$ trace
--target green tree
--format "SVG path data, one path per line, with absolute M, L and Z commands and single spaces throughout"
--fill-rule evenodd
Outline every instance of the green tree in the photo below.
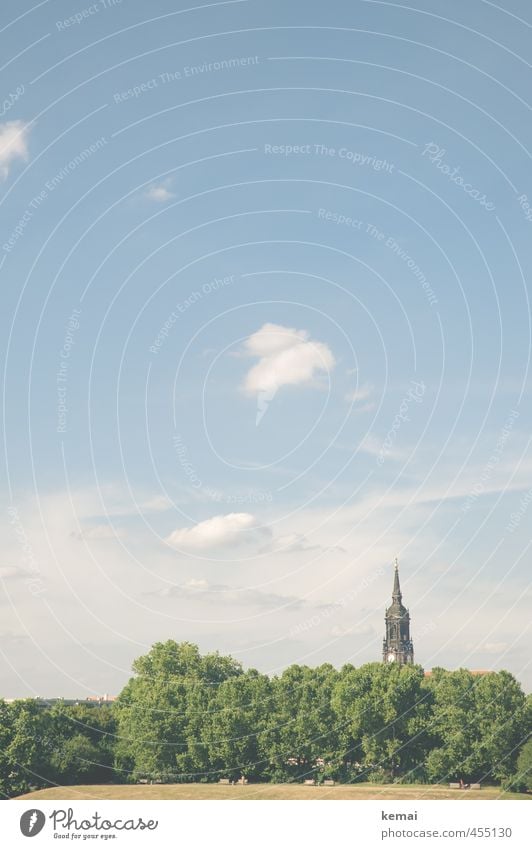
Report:
M 34 700 L 15 700 L 9 707 L 11 718 L 10 738 L 5 753 L 6 758 L 10 768 L 10 785 L 11 795 L 17 795 L 26 791 L 31 786 L 45 786 L 49 782 L 50 774 L 49 753 L 51 748 L 50 739 L 50 727 L 49 714 Z
M 60 702 L 54 705 L 48 713 L 49 719 L 48 740 L 51 770 L 55 781 L 62 784 L 85 782 L 101 783 L 116 779 L 113 767 L 116 723 L 111 706 L 65 705 Z
M 8 752 L 8 747 L 13 736 L 12 721 L 12 715 L 9 706 L 4 700 L 0 700 L 0 796 L 9 798 L 12 794 L 11 780 L 10 776 L 12 769 L 12 764 Z
M 349 668 L 342 675 L 333 697 L 333 703 L 338 719 L 345 718 L 345 728 L 351 744 L 344 756 L 363 768 L 362 775 L 392 779 L 407 775 L 414 770 L 419 770 L 423 763 L 429 741 L 426 731 L 429 719 L 432 699 L 431 695 L 423 686 L 423 670 L 417 666 L 400 666 L 392 664 L 371 663 L 357 669 Z
M 101 754 L 100 749 L 83 734 L 77 734 L 64 740 L 51 751 L 50 765 L 57 775 L 58 782 L 62 784 L 93 783 L 99 783 L 102 775 L 102 765 L 100 760 Z M 105 773 L 105 778 L 109 781 L 109 773 Z
M 525 791 L 532 792 L 532 738 L 530 738 L 520 751 L 517 762 L 516 776 Z
M 197 739 L 214 691 L 223 681 L 243 674 L 241 665 L 231 658 L 214 653 L 202 657 L 197 646 L 186 642 L 179 644 L 170 640 L 165 643 L 156 643 L 149 653 L 135 661 L 133 667 L 136 676 L 130 680 L 116 702 L 116 713 L 118 724 L 117 767 L 126 776 L 130 773 L 133 779 L 146 776 L 168 780 L 191 780 L 190 770 L 194 770 L 203 761 L 198 750 L 191 754 L 189 748 L 191 737 Z
M 296 778 L 312 774 L 321 768 L 321 762 L 329 763 L 336 758 L 338 734 L 331 716 L 331 696 L 339 674 L 329 663 L 316 668 L 297 665 L 290 666 L 278 677 L 273 679 L 272 690 L 274 701 L 274 711 L 271 718 L 271 730 L 269 752 L 272 774 L 278 778 Z
M 214 772 L 213 777 L 225 776 L 237 779 L 242 775 L 249 778 L 258 779 L 267 774 L 269 745 L 269 723 L 272 707 L 272 688 L 268 678 L 252 669 L 240 676 L 224 680 L 217 689 L 210 705 L 210 709 L 204 717 L 201 737 L 207 750 L 210 767 Z
M 476 716 L 474 687 L 475 679 L 468 670 L 462 669 L 452 672 L 435 669 L 428 685 L 434 694 L 433 727 L 436 739 L 435 744 L 427 759 L 428 774 L 430 779 L 437 782 L 462 779 L 466 781 L 477 780 L 482 767 L 482 763 L 476 742 L 477 738 L 475 723 Z
M 467 782 L 483 779 L 502 780 L 514 773 L 518 745 L 523 736 L 523 726 L 526 714 L 526 702 L 520 686 L 509 672 L 490 673 L 483 676 L 476 676 L 467 670 L 462 669 L 452 672 L 435 670 L 429 684 L 434 694 L 434 729 L 436 736 L 435 744 L 427 760 L 429 778 L 435 781 L 445 781 L 461 779 Z
M 475 702 L 477 742 L 484 777 L 502 782 L 515 772 L 518 751 L 523 739 L 523 730 L 526 719 L 526 700 L 520 685 L 507 670 L 484 675 L 475 681 Z

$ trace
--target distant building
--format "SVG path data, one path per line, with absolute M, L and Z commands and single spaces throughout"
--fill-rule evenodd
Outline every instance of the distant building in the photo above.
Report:
M 410 635 L 410 615 L 408 610 L 402 603 L 402 595 L 400 587 L 398 562 L 396 557 L 393 591 L 392 596 L 392 604 L 386 611 L 385 615 L 386 635 L 383 642 L 383 662 L 388 663 L 394 662 L 401 665 L 414 663 L 414 652 L 413 645 Z
M 36 697 L 34 698 L 40 708 L 50 708 L 57 704 L 61 704 L 65 706 L 76 706 L 83 705 L 91 707 L 97 707 L 112 704 L 116 699 L 116 697 L 105 694 L 102 696 L 94 696 L 85 698 L 71 699 L 60 697 L 42 698 L 44 697 Z M 8 698 L 4 700 L 8 703 L 24 700 L 15 698 Z M 27 699 L 29 697 L 23 697 Z
M 44 707 L 51 707 L 56 704 L 62 704 L 66 706 L 76 706 L 81 705 L 93 707 L 93 706 L 98 707 L 102 705 L 112 704 L 116 699 L 116 697 L 105 694 L 101 696 L 93 696 L 85 698 L 73 699 L 67 699 L 60 697 L 55 697 L 47 699 L 43 698 L 38 698 L 37 701 Z

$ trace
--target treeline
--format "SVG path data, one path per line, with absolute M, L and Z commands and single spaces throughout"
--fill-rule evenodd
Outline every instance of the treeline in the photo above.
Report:
M 501 783 L 511 789 L 532 791 L 532 704 L 512 675 L 504 671 L 476 677 L 464 669 L 453 672 L 437 669 L 427 679 L 421 668 L 373 663 L 357 668 L 347 664 L 340 671 L 328 664 L 313 668 L 295 664 L 273 679 L 218 653 L 202 655 L 194 644 L 169 642 L 155 644 L 148 654 L 134 661 L 134 674 L 112 707 L 68 707 L 58 704 L 46 710 L 30 699 L 0 705 L 0 792 L 9 797 L 31 788 L 59 784 L 154 781 L 167 782 L 215 782 L 222 778 L 278 782 L 333 779 L 340 781 L 432 783 L 456 781 Z

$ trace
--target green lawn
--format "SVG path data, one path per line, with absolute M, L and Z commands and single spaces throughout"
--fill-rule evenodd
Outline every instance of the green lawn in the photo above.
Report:
M 248 800 L 252 799 L 289 800 L 327 799 L 342 800 L 368 800 L 473 799 L 481 800 L 510 799 L 532 799 L 532 796 L 514 793 L 506 793 L 494 787 L 487 787 L 477 791 L 452 790 L 445 786 L 409 785 L 376 785 L 372 784 L 340 785 L 332 787 L 294 785 L 252 784 L 245 786 L 230 786 L 214 784 L 175 784 L 171 785 L 84 785 L 44 789 L 23 795 L 19 799 L 55 799 L 59 800 L 94 799 L 148 800 L 153 799 L 187 799 L 191 800 L 214 799 Z

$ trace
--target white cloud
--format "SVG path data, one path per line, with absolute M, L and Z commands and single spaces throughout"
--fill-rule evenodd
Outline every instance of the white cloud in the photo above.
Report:
M 359 448 L 364 452 L 373 456 L 378 457 L 382 454 L 383 448 L 382 440 L 370 433 L 368 433 L 360 444 Z
M 172 199 L 176 195 L 168 188 L 169 182 L 164 180 L 164 182 L 152 184 L 145 193 L 145 197 L 150 200 L 160 203 L 164 203 Z
M 4 631 L 0 633 L 0 641 L 5 649 L 8 646 L 16 646 L 20 644 L 25 644 L 29 639 L 28 635 L 23 633 L 17 633 L 10 631 Z
M 352 412 L 359 414 L 375 411 L 377 405 L 374 399 L 374 388 L 370 383 L 365 383 L 346 393 L 345 396 L 345 400 L 349 403 L 353 405 Z
M 191 527 L 180 528 L 175 530 L 165 540 L 174 547 L 195 550 L 203 550 L 237 544 L 248 540 L 257 531 L 263 534 L 271 532 L 267 529 L 257 527 L 257 519 L 250 513 L 231 513 L 214 516 Z
M 291 596 L 244 587 L 233 587 L 223 584 L 210 584 L 206 579 L 189 579 L 182 584 L 168 586 L 147 595 L 155 595 L 165 598 L 180 598 L 189 601 L 194 600 L 216 605 L 221 604 L 227 604 L 272 609 L 289 606 L 294 610 L 308 604 L 305 600 L 296 596 Z
M 404 449 L 400 449 L 395 442 L 388 438 L 384 440 L 372 433 L 368 433 L 359 445 L 359 450 L 377 458 L 380 465 L 386 459 L 391 459 L 397 461 L 404 461 L 408 456 L 408 452 Z
M 283 553 L 300 552 L 317 551 L 328 552 L 333 549 L 345 553 L 345 549 L 339 546 L 325 547 L 318 544 L 311 543 L 305 535 L 296 532 L 292 532 L 278 536 L 272 536 L 268 543 L 261 548 L 261 552 L 278 552 Z
M 509 644 L 506 642 L 496 642 L 492 643 L 485 643 L 480 649 L 489 654 L 493 654 L 497 655 L 503 653 L 509 648 Z
M 313 380 L 317 373 L 329 371 L 335 364 L 334 356 L 327 345 L 310 339 L 308 331 L 296 329 L 270 323 L 266 323 L 246 340 L 245 350 L 248 355 L 260 358 L 258 363 L 250 369 L 245 378 L 243 387 L 246 392 L 252 394 L 263 392 L 273 394 L 282 386 L 307 384 Z
M 11 121 L 0 124 L 0 178 L 4 180 L 7 178 L 11 164 L 14 160 L 19 159 L 26 161 L 28 158 L 28 152 L 27 141 L 29 129 L 21 120 Z
M 24 573 L 18 568 L 14 566 L 0 566 L 0 579 L 6 579 L 19 577 L 23 577 Z
M 127 532 L 124 527 L 114 526 L 111 524 L 98 524 L 86 528 L 76 535 L 79 539 L 94 540 L 105 540 L 122 538 L 126 536 Z
M 166 495 L 158 495 L 156 496 L 150 497 L 138 503 L 139 512 L 163 512 L 172 508 L 172 502 Z
M 277 537 L 273 541 L 273 545 L 276 550 L 295 551 L 306 551 L 318 548 L 318 546 L 309 544 L 307 538 L 301 534 L 297 533 L 291 533 Z
M 101 486 L 98 491 L 92 487 L 84 489 L 79 489 L 75 491 L 76 513 L 80 520 L 87 519 L 91 521 L 105 518 L 134 516 L 140 514 L 165 512 L 173 508 L 172 501 L 165 495 L 145 491 L 136 486 L 134 491 L 126 489 L 122 484 L 112 482 Z M 56 499 L 62 504 L 64 496 L 61 492 L 54 495 L 49 496 L 50 500 Z
M 331 628 L 330 633 L 332 637 L 357 636 L 374 636 L 375 632 L 373 628 L 370 625 L 366 626 L 356 626 L 336 625 Z
M 374 392 L 374 388 L 370 383 L 366 383 L 356 387 L 356 389 L 351 391 L 347 393 L 345 397 L 347 401 L 356 403 L 357 402 L 366 401 L 372 397 Z

